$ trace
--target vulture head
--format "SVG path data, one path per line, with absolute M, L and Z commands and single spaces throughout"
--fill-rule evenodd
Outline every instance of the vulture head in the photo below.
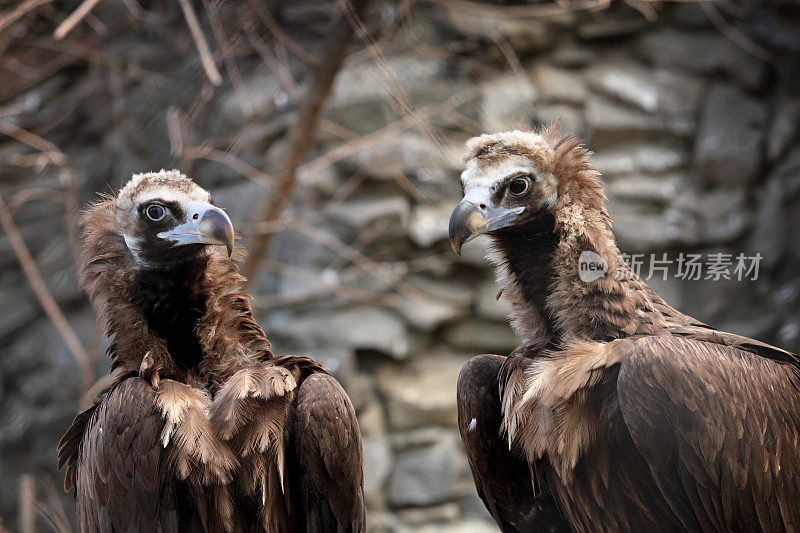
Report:
M 514 131 L 483 135 L 467 141 L 466 170 L 460 175 L 465 195 L 451 215 L 449 233 L 452 246 L 458 254 L 464 244 L 482 234 L 490 235 L 492 245 L 487 256 L 495 265 L 500 292 L 511 304 L 510 320 L 513 328 L 530 343 L 533 351 L 572 334 L 617 336 L 635 326 L 637 303 L 625 296 L 631 292 L 627 266 L 617 247 L 605 205 L 605 197 L 599 175 L 589 161 L 590 153 L 576 137 L 561 135 L 556 125 L 539 132 Z M 612 300 L 615 307 L 607 305 Z
M 466 168 L 460 176 L 465 196 L 452 213 L 449 226 L 449 235 L 452 247 L 459 255 L 464 244 L 485 233 L 498 238 L 514 229 L 558 226 L 559 220 L 565 217 L 579 218 L 584 209 L 592 210 L 595 214 L 605 218 L 604 196 L 598 174 L 592 170 L 587 157 L 589 152 L 583 148 L 577 139 L 571 137 L 561 138 L 557 125 L 541 132 L 514 131 L 483 135 L 470 139 L 467 143 Z
M 196 258 L 205 253 L 208 245 L 221 245 L 226 247 L 229 257 L 232 251 L 234 242 L 234 231 L 231 221 L 225 212 L 211 204 L 208 192 L 177 171 L 162 171 L 155 173 L 136 174 L 119 193 L 114 204 L 115 223 L 137 265 L 152 268 L 164 267 Z

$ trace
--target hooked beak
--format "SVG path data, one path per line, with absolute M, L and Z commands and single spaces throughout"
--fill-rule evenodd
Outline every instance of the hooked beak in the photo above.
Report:
M 488 187 L 475 187 L 467 192 L 462 200 L 452 213 L 449 224 L 449 235 L 451 246 L 460 257 L 462 245 L 485 233 L 508 226 L 526 209 L 522 206 L 514 208 L 494 207 L 491 198 L 491 192 Z
M 170 240 L 177 245 L 196 244 L 225 245 L 229 257 L 232 253 L 234 241 L 234 231 L 233 226 L 228 216 L 223 210 L 203 201 L 192 201 L 187 204 L 187 221 L 168 231 L 158 233 L 158 238 Z

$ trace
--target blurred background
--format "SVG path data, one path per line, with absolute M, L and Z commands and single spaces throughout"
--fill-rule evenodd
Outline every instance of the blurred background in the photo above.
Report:
M 343 383 L 355 405 L 363 435 L 370 531 L 496 531 L 475 492 L 456 430 L 455 383 L 462 363 L 484 351 L 505 354 L 517 346 L 486 261 L 483 238 L 469 244 L 459 260 L 447 243 L 447 220 L 459 198 L 462 142 L 478 133 L 561 121 L 562 129 L 584 136 L 605 179 L 620 247 L 627 253 L 761 253 L 758 280 L 681 280 L 675 274 L 650 281 L 669 303 L 710 324 L 800 351 L 800 4 L 795 0 L 680 2 L 588 0 L 480 3 L 469 0 L 265 0 L 0 1 L 0 464 L 0 530 L 43 531 L 72 524 L 74 510 L 56 468 L 56 444 L 74 416 L 107 382 L 106 340 L 96 325 L 94 311 L 76 284 L 77 211 L 99 193 L 116 191 L 135 172 L 177 167 L 211 191 L 216 203 L 227 210 L 254 255 L 246 265 L 258 315 L 277 352 L 309 354 L 326 364 Z

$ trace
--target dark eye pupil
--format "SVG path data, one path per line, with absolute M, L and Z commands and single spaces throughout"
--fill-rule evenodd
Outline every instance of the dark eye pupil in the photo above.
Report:
M 161 220 L 164 216 L 165 212 L 163 207 L 156 204 L 148 206 L 146 213 L 148 217 L 152 220 L 156 221 Z
M 521 194 L 526 190 L 527 186 L 527 182 L 522 179 L 518 179 L 511 182 L 510 187 L 510 191 L 514 194 Z

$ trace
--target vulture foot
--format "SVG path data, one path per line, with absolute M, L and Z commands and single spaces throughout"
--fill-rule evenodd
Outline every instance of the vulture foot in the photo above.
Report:
M 155 361 L 151 351 L 148 351 L 143 358 L 139 368 L 139 377 L 150 383 L 154 390 L 158 390 L 160 385 L 160 374 L 161 364 Z

